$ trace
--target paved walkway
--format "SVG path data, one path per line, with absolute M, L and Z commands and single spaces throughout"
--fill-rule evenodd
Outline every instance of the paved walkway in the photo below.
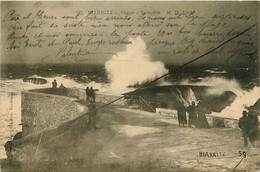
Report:
M 98 112 L 98 118 L 97 120 L 98 130 L 89 130 L 86 128 L 87 116 L 83 116 L 78 119 L 65 124 L 54 131 L 44 133 L 39 144 L 39 139 L 32 142 L 29 150 L 25 151 L 20 157 L 20 162 L 12 166 L 4 164 L 7 162 L 2 162 L 6 169 L 25 170 L 96 170 L 151 171 L 165 170 L 168 171 L 232 171 L 240 161 L 242 161 L 235 171 L 256 171 L 259 166 L 260 159 L 259 148 L 252 148 L 249 150 L 243 147 L 243 140 L 241 136 L 241 132 L 237 129 L 227 128 L 221 128 L 201 129 L 184 127 L 178 127 L 177 120 L 152 113 L 124 108 L 110 106 Z M 245 150 L 247 156 L 242 160 L 243 156 L 239 156 L 241 151 L 242 155 Z

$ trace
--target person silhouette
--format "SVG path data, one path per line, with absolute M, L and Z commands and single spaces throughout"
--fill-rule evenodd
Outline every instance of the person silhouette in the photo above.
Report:
M 204 103 L 203 103 L 200 101 L 198 105 L 196 107 L 196 112 L 198 116 L 196 123 L 196 127 L 199 128 L 210 128 L 210 126 L 207 120 L 206 115 L 207 114 L 211 112 L 207 107 L 208 106 Z
M 57 88 L 57 83 L 55 79 L 54 80 L 52 83 L 52 88 Z
M 249 110 L 248 115 L 248 124 L 249 128 L 248 133 L 248 137 L 252 146 L 254 147 L 255 145 L 255 141 L 259 140 L 259 134 L 258 125 L 259 121 L 258 123 L 258 118 L 256 114 L 252 113 L 253 112 Z
M 186 112 L 184 105 L 180 105 L 177 110 L 178 119 L 179 127 L 180 127 L 182 123 L 183 128 L 186 123 L 187 125 Z
M 92 102 L 95 102 L 95 93 L 93 88 L 92 85 L 89 92 L 90 96 Z
M 188 117 L 189 119 L 189 123 L 188 124 L 190 128 L 191 126 L 192 125 L 196 125 L 197 119 L 196 108 L 195 103 L 196 102 L 192 101 L 192 105 L 188 107 L 187 108 L 187 112 L 189 113 Z
M 247 139 L 249 135 L 249 126 L 248 119 L 248 115 L 246 111 L 243 111 L 242 114 L 243 115 L 239 120 L 238 126 L 242 131 L 242 136 L 244 139 L 244 146 L 247 147 L 248 147 L 248 141 Z
M 86 100 L 89 101 L 90 94 L 90 90 L 88 86 L 86 89 Z
M 96 123 L 96 119 L 97 111 L 95 103 L 92 101 L 90 101 L 89 105 L 88 120 L 87 128 L 88 128 L 89 130 L 92 125 L 94 129 L 97 129 Z
M 63 88 L 62 89 L 66 87 L 63 85 L 63 84 L 62 82 L 59 88 Z

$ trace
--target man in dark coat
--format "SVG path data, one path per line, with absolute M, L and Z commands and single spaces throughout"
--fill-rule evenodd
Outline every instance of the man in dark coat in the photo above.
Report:
M 57 88 L 57 83 L 55 79 L 54 80 L 52 83 L 52 88 Z
M 89 106 L 89 110 L 88 115 L 89 115 L 87 127 L 90 128 L 91 126 L 92 125 L 94 129 L 97 129 L 96 124 L 96 114 L 97 112 L 96 107 L 94 102 L 90 102 Z
M 91 87 L 89 92 L 90 92 L 91 101 L 94 102 L 95 102 L 95 93 L 93 87 Z
M 249 110 L 248 117 L 248 121 L 249 127 L 248 136 L 252 146 L 255 146 L 254 142 L 258 140 L 259 140 L 259 136 L 258 123 L 258 119 L 257 115 L 254 114 L 250 111 Z
M 247 139 L 249 134 L 249 125 L 248 116 L 246 111 L 243 111 L 243 117 L 240 118 L 239 121 L 238 127 L 242 130 L 242 135 L 244 139 L 244 143 L 245 147 L 248 147 L 248 143 Z
M 185 107 L 182 105 L 178 107 L 180 108 L 177 109 L 177 113 L 178 117 L 179 127 L 181 126 L 182 123 L 183 128 L 186 123 L 187 125 L 186 112 Z
M 7 141 L 4 146 L 5 148 L 6 153 L 7 157 L 8 160 L 12 160 L 14 157 L 13 156 L 13 152 L 11 151 L 13 151 L 12 147 L 13 149 L 12 142 L 13 141 Z
M 86 100 L 89 101 L 89 97 L 91 97 L 89 95 L 90 91 L 88 86 L 86 89 Z
M 197 122 L 196 125 L 197 128 L 210 128 L 210 126 L 207 120 L 206 115 L 207 114 L 211 112 L 209 109 L 208 109 L 206 104 L 200 101 L 196 108 L 196 112 L 198 116 Z
M 188 107 L 187 106 L 187 111 L 189 114 L 188 118 L 189 116 L 189 127 L 192 125 L 196 125 L 197 119 L 196 108 L 195 103 L 196 102 L 192 101 L 192 105 Z

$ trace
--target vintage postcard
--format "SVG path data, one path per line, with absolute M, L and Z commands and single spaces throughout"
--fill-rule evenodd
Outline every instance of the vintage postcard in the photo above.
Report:
M 259 1 L 101 1 L 1 1 L 1 70 L 0 157 L 1 171 L 218 171 L 260 171 L 260 149 L 259 134 L 260 102 L 259 67 Z

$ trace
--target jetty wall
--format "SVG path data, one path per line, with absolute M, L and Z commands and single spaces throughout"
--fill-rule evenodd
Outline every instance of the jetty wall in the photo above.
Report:
M 41 131 L 48 128 L 57 126 L 65 122 L 76 118 L 82 115 L 86 111 L 86 107 L 74 101 L 79 99 L 75 97 L 78 91 L 72 89 L 67 89 L 67 95 L 60 95 L 48 94 L 49 89 L 38 89 L 40 90 L 22 91 L 21 101 L 22 105 L 21 112 L 23 137 L 31 134 L 37 132 Z
M 71 88 L 59 89 L 45 88 L 43 89 L 35 89 L 26 91 L 22 91 L 22 97 L 21 95 L 22 103 L 22 125 L 23 137 L 24 137 L 33 133 L 41 131 L 48 128 L 57 126 L 63 123 L 74 119 L 86 113 L 87 111 L 87 107 L 75 101 L 77 100 L 86 100 L 86 95 L 84 89 Z M 96 94 L 96 101 L 104 104 L 108 103 L 122 96 L 119 95 L 102 94 Z M 113 105 L 117 105 L 124 106 L 126 100 L 123 98 L 113 103 Z
M 22 123 L 23 137 L 31 134 L 37 132 L 41 131 L 48 128 L 57 126 L 63 123 L 74 119 L 84 114 L 87 110 L 87 106 L 85 106 L 75 101 L 80 99 L 85 101 L 86 97 L 85 91 L 82 89 L 70 88 L 62 89 L 58 89 L 54 90 L 50 88 L 44 89 L 37 89 L 25 91 L 22 92 Z M 208 123 L 213 127 L 228 127 L 237 128 L 238 124 L 238 120 L 207 115 Z M 121 97 L 121 95 L 117 95 L 107 94 L 101 93 L 103 94 L 96 94 L 96 102 L 99 102 L 103 104 L 106 104 L 112 101 Z M 177 112 L 176 110 L 160 108 L 156 108 L 156 113 L 167 116 L 171 116 L 177 118 Z M 125 106 L 126 101 L 123 97 L 117 101 L 112 104 L 114 105 Z

